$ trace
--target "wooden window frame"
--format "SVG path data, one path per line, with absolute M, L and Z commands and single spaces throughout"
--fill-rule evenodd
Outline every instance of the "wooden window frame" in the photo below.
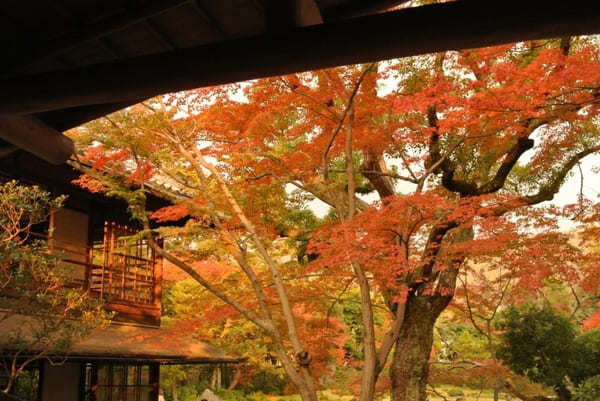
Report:
M 89 361 L 81 364 L 80 397 L 80 401 L 119 401 L 123 400 L 132 401 L 141 401 L 141 392 L 137 392 L 132 400 L 128 399 L 128 394 L 127 389 L 132 388 L 150 388 L 148 401 L 157 401 L 159 389 L 159 364 L 155 362 L 99 361 Z M 112 391 L 109 392 L 108 398 L 97 400 L 96 396 L 97 392 L 100 387 L 114 389 L 116 386 L 125 392 L 125 398 L 120 397 L 116 400 L 112 398 Z M 104 365 L 108 370 L 108 384 L 99 384 L 99 368 Z M 123 367 L 123 371 L 121 379 L 122 384 L 113 384 L 114 370 L 115 365 Z M 136 372 L 135 384 L 128 384 L 129 368 L 134 366 L 137 367 Z M 149 384 L 141 384 L 142 367 L 148 366 Z

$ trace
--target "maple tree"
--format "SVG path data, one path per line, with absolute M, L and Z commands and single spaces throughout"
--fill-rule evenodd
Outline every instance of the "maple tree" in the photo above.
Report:
M 198 141 L 194 123 L 189 121 L 172 121 L 173 114 L 157 104 L 147 104 L 100 121 L 101 127 L 91 127 L 95 138 L 102 140 L 102 147 L 95 146 L 85 156 L 93 165 L 79 183 L 93 190 L 103 189 L 108 193 L 127 198 L 134 216 L 142 220 L 146 229 L 139 235 L 147 235 L 150 231 L 150 219 L 144 208 L 145 191 L 159 191 L 161 196 L 173 200 L 175 205 L 158 210 L 150 218 L 159 222 L 187 219 L 183 227 L 168 227 L 158 230 L 165 240 L 165 247 L 160 246 L 153 236 L 149 236 L 151 246 L 172 266 L 182 270 L 206 290 L 224 303 L 194 314 L 195 321 L 204 324 L 206 317 L 215 320 L 241 315 L 269 339 L 268 348 L 282 365 L 287 376 L 305 400 L 316 400 L 316 377 L 321 376 L 331 357 L 343 357 L 341 324 L 335 317 L 327 315 L 323 299 L 311 296 L 315 282 L 298 269 L 299 261 L 285 253 L 286 241 L 273 233 L 277 229 L 303 229 L 307 221 L 279 218 L 277 212 L 287 201 L 282 188 L 274 194 L 263 188 L 261 194 L 244 197 L 243 187 L 217 165 L 210 163 L 194 144 Z M 158 188 L 150 179 L 158 170 L 165 181 Z M 295 276 L 297 280 L 292 289 L 285 283 Z M 194 321 L 187 319 L 184 330 L 189 330 Z M 327 281 L 317 286 L 325 294 Z M 223 286 L 224 280 L 237 283 L 233 286 Z M 105 175 L 107 171 L 115 174 L 110 177 Z
M 414 57 L 382 63 L 338 68 L 257 80 L 246 84 L 204 89 L 154 100 L 100 120 L 73 133 L 85 144 L 80 158 L 90 164 L 79 183 L 93 189 L 104 190 L 128 199 L 136 216 L 149 224 L 143 207 L 144 191 L 159 191 L 175 203 L 151 217 L 163 221 L 189 220 L 160 233 L 173 239 L 173 246 L 155 250 L 268 335 L 289 377 L 306 401 L 315 399 L 318 356 L 342 348 L 333 342 L 321 352 L 312 347 L 311 319 L 324 320 L 324 297 L 353 282 L 360 292 L 363 355 L 360 400 L 373 400 L 377 381 L 390 356 L 391 397 L 394 401 L 425 400 L 435 321 L 453 299 L 461 271 L 479 269 L 469 261 L 499 258 L 512 269 L 520 288 L 539 288 L 548 277 L 563 276 L 574 282 L 596 277 L 593 259 L 575 267 L 582 255 L 572 251 L 564 236 L 557 235 L 557 218 L 579 218 L 580 210 L 539 205 L 553 198 L 573 167 L 584 158 L 600 151 L 597 102 L 600 95 L 600 66 L 595 38 L 565 38 Z M 300 217 L 287 226 L 281 223 L 309 197 L 330 207 L 329 215 L 318 228 Z M 224 292 L 222 282 L 205 278 L 212 268 L 220 269 L 216 276 L 240 279 L 236 293 Z M 389 311 L 384 332 L 375 330 L 373 304 L 384 303 Z M 274 256 L 284 240 L 296 247 L 299 257 L 289 263 Z M 587 287 L 597 289 L 598 280 L 589 280 Z

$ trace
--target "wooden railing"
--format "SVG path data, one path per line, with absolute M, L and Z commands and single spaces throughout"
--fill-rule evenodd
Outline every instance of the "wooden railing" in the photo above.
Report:
M 137 305 L 155 305 L 155 288 L 157 284 L 155 271 L 156 261 L 152 254 L 149 253 L 150 259 L 118 252 L 112 252 L 102 246 L 86 247 L 67 241 L 62 240 L 58 241 L 46 235 L 38 234 L 32 234 L 36 237 L 48 240 L 51 251 L 62 253 L 61 262 L 72 269 L 72 278 L 68 286 L 76 286 L 85 288 L 93 295 L 103 298 L 110 302 L 120 302 Z

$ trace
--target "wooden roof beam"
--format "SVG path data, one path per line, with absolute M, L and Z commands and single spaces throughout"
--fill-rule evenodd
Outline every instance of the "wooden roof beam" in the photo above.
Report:
M 52 164 L 60 164 L 67 160 L 74 151 L 74 145 L 71 139 L 45 124 L 37 118 L 30 116 L 0 116 L 0 137 L 11 144 L 27 151 Z
M 257 78 L 342 65 L 375 61 L 453 49 L 473 48 L 527 40 L 598 33 L 600 29 L 600 1 L 561 2 L 505 0 L 501 2 L 458 1 L 405 9 L 381 14 L 295 29 L 280 35 L 264 35 L 97 65 L 24 77 L 17 77 L 0 81 L 0 114 L 26 114 L 86 105 L 134 101 L 164 93 Z
M 19 150 L 20 149 L 16 146 L 9 144 L 7 145 L 0 146 L 0 159 L 3 159 L 7 157 L 15 152 Z
M 152 34 L 161 45 L 169 50 L 174 50 L 178 48 L 178 47 L 167 33 L 150 18 L 145 20 L 145 24 Z
M 295 15 L 296 25 L 301 27 L 306 26 L 321 24 L 324 22 L 322 17 L 321 12 L 315 0 L 295 0 Z

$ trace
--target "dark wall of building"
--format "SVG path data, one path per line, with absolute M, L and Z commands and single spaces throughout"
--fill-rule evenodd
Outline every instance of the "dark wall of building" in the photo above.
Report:
M 81 363 L 65 363 L 54 366 L 45 361 L 43 368 L 43 373 L 41 397 L 41 401 L 78 401 L 80 396 Z

